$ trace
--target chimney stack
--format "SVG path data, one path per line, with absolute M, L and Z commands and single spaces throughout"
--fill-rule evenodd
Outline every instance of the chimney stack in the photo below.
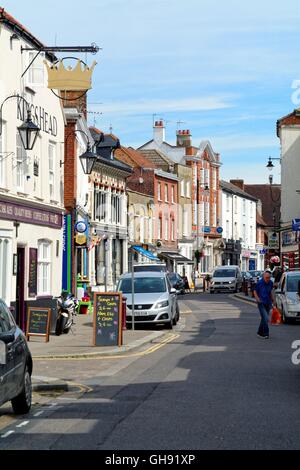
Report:
M 230 183 L 234 185 L 244 191 L 244 180 L 240 179 L 235 179 L 237 180 L 230 180 Z
M 158 120 L 160 121 L 156 121 L 153 128 L 153 137 L 154 141 L 158 144 L 160 144 L 165 141 L 165 125 L 163 120 Z
M 191 147 L 192 145 L 192 137 L 190 131 L 191 130 L 178 130 L 176 134 L 177 138 L 177 146 L 182 147 Z

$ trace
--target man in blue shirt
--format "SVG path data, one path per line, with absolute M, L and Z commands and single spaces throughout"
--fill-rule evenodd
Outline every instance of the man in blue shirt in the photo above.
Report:
M 254 296 L 257 302 L 259 311 L 261 316 L 261 320 L 258 331 L 257 336 L 264 339 L 269 339 L 269 326 L 268 324 L 270 311 L 275 304 L 275 300 L 273 290 L 273 283 L 271 280 L 271 271 L 266 270 L 263 275 L 262 279 L 259 280 L 254 290 Z

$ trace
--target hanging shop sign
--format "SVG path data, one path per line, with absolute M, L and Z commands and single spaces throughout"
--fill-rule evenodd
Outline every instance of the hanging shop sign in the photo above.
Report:
M 223 228 L 221 227 L 217 227 L 216 231 L 218 234 L 222 234 L 223 232 Z
M 95 67 L 97 63 L 94 61 L 90 68 L 85 62 L 82 69 L 82 61 L 78 59 L 76 66 L 73 68 L 69 66 L 66 69 L 63 63 L 63 59 L 57 62 L 57 63 L 50 66 L 46 59 L 44 62 L 46 66 L 48 74 L 48 88 L 61 91 L 86 91 L 92 89 L 92 74 Z
M 83 221 L 80 221 L 75 224 L 75 232 L 79 233 L 81 234 L 86 232 L 87 230 L 87 223 Z
M 268 248 L 271 249 L 279 249 L 279 234 L 277 233 L 269 232 L 268 237 Z
M 77 245 L 81 245 L 82 246 L 86 244 L 87 242 L 87 236 L 85 234 L 77 233 L 75 237 L 75 242 Z
M 292 222 L 292 230 L 296 232 L 299 231 L 300 231 L 300 219 L 293 219 Z

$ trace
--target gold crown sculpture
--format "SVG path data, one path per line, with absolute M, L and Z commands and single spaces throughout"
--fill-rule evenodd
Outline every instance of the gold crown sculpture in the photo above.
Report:
M 95 60 L 90 68 L 85 64 L 82 70 L 80 59 L 77 64 L 72 70 L 72 67 L 65 68 L 62 60 L 59 61 L 59 63 L 52 66 L 50 66 L 46 60 L 44 62 L 46 65 L 48 73 L 48 88 L 53 89 L 64 91 L 81 91 L 88 90 L 92 88 L 91 79 L 94 68 L 97 63 Z

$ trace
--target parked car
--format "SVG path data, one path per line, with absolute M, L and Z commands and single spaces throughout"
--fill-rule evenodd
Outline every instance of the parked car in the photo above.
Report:
M 263 275 L 263 271 L 257 270 L 250 270 L 249 273 L 250 274 L 252 278 L 252 282 L 256 284 L 262 276 Z
M 11 401 L 14 413 L 19 414 L 25 414 L 31 409 L 32 391 L 31 381 L 32 369 L 32 358 L 24 334 L 17 326 L 12 315 L 4 301 L 0 300 L 0 406 L 8 401 Z
M 299 270 L 294 272 L 290 272 L 284 273 L 282 277 L 278 289 L 274 292 L 276 292 L 276 300 L 277 306 L 281 313 L 284 324 L 293 321 L 300 321 L 300 274 Z
M 146 323 L 163 324 L 170 329 L 179 321 L 179 310 L 176 291 L 172 286 L 168 278 L 167 274 L 159 272 L 139 272 L 134 274 L 134 300 L 135 304 L 134 311 L 134 321 L 137 323 Z M 118 285 L 117 290 L 125 295 L 127 299 L 126 322 L 132 326 L 132 274 L 128 273 L 121 276 Z
M 242 274 L 242 278 L 249 281 L 252 279 L 252 274 L 251 276 L 250 272 L 246 271 L 242 271 L 241 274 Z
M 213 273 L 210 285 L 210 293 L 212 294 L 216 292 L 239 292 L 242 288 L 242 275 L 239 266 L 220 266 L 215 269 Z
M 165 263 L 146 263 L 144 264 L 139 264 L 134 266 L 134 272 L 167 272 L 167 268 Z
M 185 294 L 185 282 L 183 278 L 177 273 L 169 273 L 168 276 L 170 282 L 172 286 L 172 287 L 176 289 L 177 294 Z

